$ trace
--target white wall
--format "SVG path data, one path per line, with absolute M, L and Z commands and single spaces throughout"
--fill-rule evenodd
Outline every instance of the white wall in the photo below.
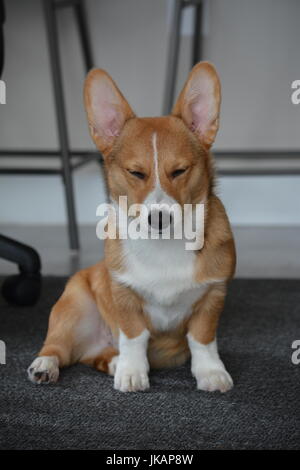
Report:
M 209 0 L 208 21 L 205 28 L 204 57 L 215 63 L 219 71 L 223 87 L 223 98 L 221 128 L 215 145 L 215 149 L 299 149 L 300 108 L 291 104 L 290 97 L 290 83 L 300 77 L 300 61 L 298 20 L 300 16 L 300 1 L 293 0 Z M 161 114 L 167 50 L 170 0 L 88 0 L 87 4 L 96 64 L 110 72 L 138 114 L 143 115 Z M 6 30 L 7 54 L 4 78 L 7 84 L 7 104 L 0 107 L 0 131 L 1 147 L 36 148 L 56 146 L 56 134 L 45 31 L 40 0 L 10 0 L 7 4 L 7 19 Z M 219 188 L 233 222 L 237 224 L 299 224 L 300 178 L 221 178 Z M 55 177 L 6 177 L 0 177 L 0 223 L 64 223 L 65 217 L 61 182 Z M 72 146 L 79 148 L 93 148 L 88 135 L 82 103 L 82 84 L 84 76 L 78 41 L 70 12 L 61 12 L 60 27 L 66 96 Z M 102 182 L 95 164 L 76 173 L 75 181 L 78 215 L 81 223 L 95 223 L 95 206 L 104 199 Z M 178 86 L 182 85 L 189 68 L 189 19 L 184 26 Z

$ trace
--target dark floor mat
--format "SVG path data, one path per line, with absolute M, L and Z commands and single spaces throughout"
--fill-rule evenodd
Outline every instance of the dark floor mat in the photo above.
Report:
M 196 390 L 196 384 L 190 373 L 189 364 L 176 369 L 152 372 L 150 376 L 151 388 L 146 393 L 124 394 L 113 389 L 113 379 L 86 366 L 77 365 L 63 371 L 57 385 L 37 386 L 27 380 L 26 369 L 41 345 L 45 335 L 50 308 L 63 289 L 65 279 L 48 277 L 44 279 L 43 293 L 38 305 L 32 308 L 16 308 L 8 305 L 0 297 L 0 339 L 5 341 L 7 350 L 7 364 L 0 366 L 0 449 L 152 449 L 188 450 L 205 449 L 300 449 L 300 365 L 294 365 L 291 360 L 292 353 L 291 344 L 296 339 L 300 339 L 300 282 L 292 280 L 234 280 L 231 285 L 219 331 L 219 352 L 235 382 L 234 389 L 226 394 L 201 392 Z

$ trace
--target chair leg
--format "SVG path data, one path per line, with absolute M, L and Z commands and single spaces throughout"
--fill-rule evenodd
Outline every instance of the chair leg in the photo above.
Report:
M 54 4 L 52 0 L 44 0 L 44 12 L 47 34 L 54 92 L 58 133 L 61 155 L 62 167 L 62 171 L 67 209 L 68 221 L 69 242 L 71 250 L 79 250 L 79 241 L 74 200 L 74 194 L 72 174 L 71 163 L 71 156 L 69 143 L 66 116 L 64 100 L 62 77 L 61 67 L 59 53 L 57 24 Z
M 192 67 L 198 62 L 201 60 L 202 52 L 202 11 L 203 7 L 201 2 L 194 6 L 194 30 L 193 34 L 192 57 Z
M 169 41 L 169 46 L 167 62 L 167 68 L 164 95 L 163 114 L 165 115 L 169 114 L 172 108 L 173 104 L 175 91 L 177 70 L 179 53 L 180 37 L 180 31 L 183 8 L 183 0 L 174 0 L 174 7 L 173 11 L 172 24 Z
M 91 45 L 88 29 L 86 11 L 85 6 L 81 0 L 74 4 L 74 10 L 78 27 L 79 34 L 81 43 L 85 66 L 87 72 L 94 67 L 94 62 Z
M 84 62 L 86 72 L 88 72 L 95 66 L 88 27 L 86 10 L 84 2 L 82 0 L 78 0 L 74 5 L 74 11 L 78 28 L 79 36 L 81 44 Z M 99 159 L 97 159 L 97 162 L 100 167 L 100 172 L 103 177 L 103 158 L 99 152 Z

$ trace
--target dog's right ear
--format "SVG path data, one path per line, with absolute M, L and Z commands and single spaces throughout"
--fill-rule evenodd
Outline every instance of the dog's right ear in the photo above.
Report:
M 124 125 L 127 120 L 135 116 L 128 103 L 110 76 L 104 70 L 98 69 L 93 69 L 87 75 L 84 86 L 84 99 L 91 136 L 104 157 L 109 154 L 117 137 L 121 134 Z

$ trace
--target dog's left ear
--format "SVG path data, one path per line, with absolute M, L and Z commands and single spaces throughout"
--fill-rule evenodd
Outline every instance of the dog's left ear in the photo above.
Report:
M 196 134 L 203 146 L 208 149 L 212 144 L 215 138 L 219 125 L 219 117 L 221 98 L 221 90 L 220 81 L 216 71 L 213 65 L 207 62 L 201 62 L 193 67 L 186 82 L 172 111 L 172 115 L 179 117 L 183 120 L 189 129 Z

